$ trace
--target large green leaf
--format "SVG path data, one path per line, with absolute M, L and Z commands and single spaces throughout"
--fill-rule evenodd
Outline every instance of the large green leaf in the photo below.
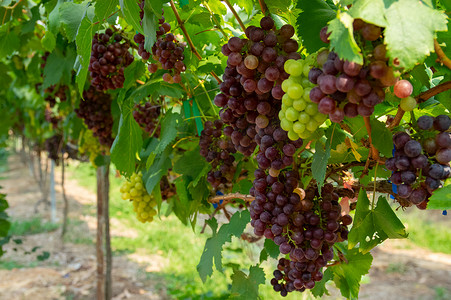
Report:
M 10 29 L 10 24 L 6 24 L 0 27 L 0 41 L 1 39 L 0 48 L 0 57 L 3 57 L 2 58 L 11 54 L 20 47 L 20 41 L 19 37 L 15 31 L 11 30 Z
M 203 282 L 205 282 L 206 278 L 213 273 L 213 261 L 217 270 L 222 272 L 222 248 L 225 243 L 231 241 L 232 236 L 240 237 L 250 220 L 250 216 L 249 211 L 245 210 L 241 212 L 239 211 L 232 216 L 229 223 L 222 225 L 218 232 L 216 234 L 215 226 L 212 226 L 213 236 L 207 239 L 199 264 L 197 265 L 197 269 Z
M 134 0 L 119 0 L 120 6 L 123 14 L 127 23 L 133 26 L 134 30 L 139 32 L 140 33 L 144 34 L 143 29 L 140 23 L 140 8 L 138 4 L 138 1 Z
M 359 243 L 359 251 L 366 253 L 379 244 L 388 238 L 403 238 L 408 237 L 404 226 L 393 211 L 384 196 L 379 197 L 375 210 L 371 207 L 365 190 L 361 189 L 359 193 L 356 210 L 355 218 L 348 239 L 349 250 Z
M 427 207 L 429 209 L 430 209 L 451 210 L 451 184 L 449 184 L 433 192 L 432 196 L 429 199 L 429 201 Z
M 77 76 L 76 80 L 78 85 L 79 92 L 82 94 L 87 77 L 91 51 L 93 34 L 98 25 L 89 20 L 86 14 L 78 29 L 76 38 L 77 52 L 77 60 L 79 65 L 77 71 Z
M 406 69 L 412 69 L 417 63 L 421 61 L 434 50 L 434 37 L 436 37 L 436 31 L 447 31 L 447 18 L 445 14 L 429 7 L 416 0 L 400 0 L 395 2 L 387 9 L 385 14 L 388 24 L 384 32 L 388 56 L 393 59 L 397 58 L 399 62 L 399 66 Z
M 354 299 L 358 298 L 358 293 L 359 293 L 361 277 L 366 274 L 367 274 L 371 266 L 373 258 L 370 253 L 363 254 L 357 249 L 353 249 L 348 251 L 345 255 L 347 262 L 342 262 L 339 264 L 329 268 L 332 270 L 335 284 L 340 290 L 343 296 L 349 299 L 354 298 Z
M 385 157 L 391 157 L 392 155 L 393 144 L 392 141 L 392 135 L 389 129 L 385 125 L 384 123 L 379 121 L 373 118 L 370 122 L 372 130 L 371 131 L 372 142 L 376 149 L 380 151 Z
M 315 148 L 315 152 L 313 156 L 313 161 L 311 167 L 313 177 L 316 181 L 318 185 L 319 191 L 324 184 L 328 160 L 329 160 L 331 147 L 328 139 L 324 148 L 323 144 L 319 141 L 316 142 Z
M 132 114 L 133 110 L 133 103 L 129 98 L 121 105 L 121 117 L 120 117 L 118 134 L 111 148 L 111 160 L 119 171 L 123 172 L 126 177 L 130 176 L 135 170 L 135 164 L 137 153 L 141 149 L 143 141 L 142 140 L 142 133 L 141 129 L 134 119 Z M 152 190 L 148 191 L 152 193 Z
M 355 2 L 349 11 L 353 18 L 357 19 L 358 18 L 364 20 L 369 23 L 384 27 L 387 25 L 387 21 L 385 18 L 385 7 L 384 0 L 361 0 Z
M 95 4 L 95 14 L 99 21 L 102 21 L 107 19 L 117 8 L 118 4 L 118 0 L 97 0 Z
M 151 49 L 154 44 L 156 40 L 156 32 L 158 28 L 158 21 L 155 13 L 152 9 L 151 4 L 151 2 L 147 1 L 145 3 L 144 10 L 144 14 L 142 22 L 143 30 L 145 38 L 145 42 L 144 47 L 149 53 L 152 53 Z
M 302 36 L 303 44 L 309 53 L 313 53 L 322 47 L 328 46 L 321 41 L 319 34 L 321 29 L 330 21 L 336 17 L 336 13 L 330 5 L 323 0 L 298 0 L 297 7 L 302 10 L 298 17 L 296 25 L 297 25 L 299 34 Z
M 247 275 L 243 272 L 239 270 L 235 269 L 231 277 L 232 279 L 231 294 L 232 292 L 231 299 L 241 299 L 246 300 L 255 299 L 259 299 L 259 295 L 258 290 L 259 285 L 265 283 L 265 273 L 263 269 L 256 265 L 249 268 L 249 275 Z
M 87 5 L 84 3 L 78 4 L 69 2 L 65 2 L 58 5 L 55 9 L 59 9 L 58 21 L 62 23 L 65 30 L 66 36 L 70 42 L 76 39 L 79 28 L 87 10 Z
M 331 47 L 338 55 L 342 59 L 356 62 L 363 65 L 363 57 L 361 51 L 354 38 L 353 31 L 353 19 L 348 13 L 344 12 L 339 12 L 336 19 L 332 20 L 329 24 L 328 28 L 328 32 L 331 33 L 329 37 Z

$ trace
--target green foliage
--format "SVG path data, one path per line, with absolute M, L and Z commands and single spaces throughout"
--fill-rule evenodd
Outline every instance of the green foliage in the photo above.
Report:
M 223 246 L 226 242 L 231 242 L 231 236 L 240 237 L 246 225 L 250 220 L 250 216 L 248 211 L 241 212 L 236 212 L 231 218 L 229 223 L 222 225 L 218 232 L 216 232 L 218 225 L 216 219 L 212 219 L 209 223 L 214 235 L 207 240 L 199 263 L 197 269 L 202 280 L 204 283 L 208 276 L 211 276 L 213 272 L 213 262 L 215 265 L 217 270 L 222 272 L 222 254 L 221 254 Z
M 262 268 L 255 266 L 251 266 L 249 269 L 249 275 L 247 275 L 241 271 L 235 270 L 231 277 L 233 281 L 232 283 L 231 292 L 232 292 L 231 299 L 259 299 L 258 289 L 258 285 L 265 283 L 265 274 Z
M 0 257 L 2 256 L 4 252 L 2 248 L 2 246 L 8 242 L 9 240 L 8 235 L 11 225 L 11 223 L 9 222 L 7 213 L 5 211 L 9 206 L 7 201 L 6 200 L 6 195 L 4 194 L 0 194 Z
M 344 12 L 343 13 L 339 13 L 336 19 L 330 21 L 328 28 L 328 33 L 331 33 L 329 37 L 331 48 L 334 49 L 341 59 L 358 62 L 359 64 L 363 64 L 363 57 L 360 52 L 361 50 L 357 44 L 354 38 L 353 31 L 353 19 L 348 13 Z
M 318 141 L 315 147 L 315 153 L 313 156 L 313 160 L 311 168 L 313 177 L 317 181 L 319 192 L 324 183 L 326 173 L 327 165 L 330 155 L 330 151 L 331 149 L 329 140 L 327 140 L 324 149 L 323 144 Z
M 427 208 L 430 209 L 435 209 L 446 210 L 451 209 L 451 184 L 449 184 L 434 192 L 430 198 Z
M 385 197 L 382 196 L 378 199 L 376 207 L 374 209 L 374 202 L 371 206 L 365 190 L 360 189 L 353 226 L 349 233 L 348 244 L 348 248 L 351 249 L 358 244 L 360 244 L 358 250 L 363 253 L 367 253 L 373 248 L 388 238 L 406 238 L 407 236 L 404 226 L 390 207 Z

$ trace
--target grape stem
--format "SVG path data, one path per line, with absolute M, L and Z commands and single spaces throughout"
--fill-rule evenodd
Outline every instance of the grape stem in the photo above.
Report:
M 265 14 L 266 12 L 267 7 L 264 1 L 265 0 L 258 0 L 262 13 Z
M 208 202 L 213 203 L 218 203 L 222 200 L 225 202 L 229 202 L 234 199 L 239 199 L 243 200 L 247 202 L 251 202 L 256 198 L 250 195 L 246 195 L 238 193 L 229 193 L 231 194 L 221 195 L 215 196 L 209 199 L 208 198 Z
M 120 11 L 120 9 L 117 10 L 111 14 L 106 18 L 102 20 L 98 21 L 92 24 L 95 25 L 99 24 L 99 23 L 104 21 L 111 17 Z
M 405 112 L 399 105 L 398 110 L 393 120 L 388 127 L 390 129 L 394 128 L 394 127 L 398 126 Z
M 437 54 L 438 58 L 442 64 L 443 63 L 447 68 L 451 69 L 451 59 L 449 59 L 443 51 L 441 47 L 436 39 L 434 39 L 434 45 L 435 51 Z
M 246 28 L 244 24 L 237 13 L 233 6 L 229 1 L 230 0 L 223 0 L 225 3 L 229 8 L 239 24 L 243 31 L 244 32 Z
M 23 1 L 21 0 L 19 0 L 19 1 L 14 4 L 15 5 L 3 7 L 5 9 L 5 13 L 3 18 L 1 26 L 2 25 L 5 23 L 5 21 L 7 14 L 8 10 L 11 10 L 11 17 L 13 12 L 13 11 L 18 5 L 19 4 Z
M 173 1 L 174 0 L 171 0 L 170 3 L 172 9 L 176 18 L 178 23 L 179 23 L 180 28 L 184 34 L 188 44 L 189 45 L 191 50 L 196 57 L 200 60 L 202 60 L 202 57 L 197 50 L 194 45 L 184 25 L 184 23 L 181 19 L 179 14 Z M 222 83 L 221 79 L 216 75 L 214 71 L 211 71 L 210 74 L 216 79 L 218 83 Z
M 210 14 L 214 23 L 215 23 L 218 30 L 222 33 L 224 37 L 227 37 L 227 35 L 222 28 L 219 22 L 215 16 L 213 12 L 210 8 L 207 2 L 208 1 L 203 1 L 203 5 L 206 7 Z
M 377 161 L 380 158 L 378 150 L 375 148 L 372 142 L 371 129 L 370 118 L 368 117 L 363 117 L 366 129 L 368 133 L 369 140 L 371 149 L 371 154 L 368 158 L 372 158 Z

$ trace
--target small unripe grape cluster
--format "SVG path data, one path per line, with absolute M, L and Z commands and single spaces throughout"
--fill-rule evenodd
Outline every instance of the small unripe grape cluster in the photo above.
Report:
M 83 92 L 83 99 L 80 100 L 79 108 L 75 109 L 75 111 L 78 117 L 83 119 L 88 128 L 93 131 L 93 135 L 99 139 L 100 144 L 110 147 L 114 140 L 112 136 L 113 122 L 113 118 L 111 112 L 111 104 L 112 100 L 110 95 L 98 91 L 91 85 L 89 89 Z
M 148 69 L 150 73 L 155 73 L 159 69 L 168 70 L 169 72 L 163 74 L 163 80 L 169 83 L 181 83 L 181 77 L 180 73 L 185 71 L 186 67 L 183 61 L 185 57 L 183 53 L 186 46 L 185 42 L 179 42 L 173 33 L 170 33 L 171 27 L 169 23 L 165 22 L 163 14 L 159 21 L 159 27 L 156 33 L 157 37 L 157 40 L 152 48 L 152 58 L 157 62 L 149 64 Z M 144 60 L 148 60 L 151 54 L 144 49 L 145 37 L 139 33 L 135 35 L 134 40 L 139 46 L 138 53 Z M 144 15 L 144 0 L 140 2 L 141 13 L 140 13 L 141 21 Z M 162 9 L 162 14 L 165 12 Z
M 288 137 L 292 140 L 296 140 L 300 138 L 309 138 L 326 119 L 326 116 L 318 112 L 318 104 L 310 101 L 310 92 L 314 85 L 308 79 L 309 72 L 315 58 L 313 55 L 309 55 L 305 60 L 289 60 L 285 62 L 285 71 L 291 76 L 282 82 L 282 88 L 285 93 L 282 98 L 282 106 L 279 115 L 281 128 L 288 132 Z
M 220 87 L 221 93 L 216 96 L 214 101 L 216 105 L 222 108 L 219 114 L 221 118 L 228 126 L 224 129 L 225 134 L 231 137 L 236 149 L 247 156 L 252 154 L 256 145 L 253 140 L 258 129 L 267 127 L 272 119 L 276 119 L 281 105 L 280 101 L 284 93 L 281 86 L 283 80 L 289 76 L 284 70 L 283 66 L 286 60 L 290 58 L 297 59 L 301 56 L 295 52 L 299 49 L 297 42 L 291 38 L 294 34 L 294 28 L 290 25 L 285 25 L 276 31 L 274 20 L 268 16 L 261 19 L 260 27 L 250 26 L 244 30 L 247 38 L 232 37 L 222 48 L 222 53 L 228 57 L 227 64 Z
M 231 140 L 228 136 L 223 135 L 223 123 L 220 119 L 213 122 L 209 121 L 205 122 L 204 127 L 199 140 L 200 154 L 209 162 L 213 169 L 207 173 L 207 180 L 215 189 L 220 188 L 229 188 L 231 183 L 232 183 L 236 168 L 235 163 L 235 158 L 232 154 L 237 152 Z
M 57 134 L 45 140 L 44 144 L 45 144 L 46 151 L 48 152 L 48 157 L 53 160 L 54 160 L 57 165 L 58 165 L 59 161 L 59 155 L 62 138 L 61 134 Z
M 355 33 L 360 35 L 365 40 L 377 43 L 372 52 L 365 59 L 369 60 L 366 67 L 354 62 L 344 61 L 338 57 L 336 53 L 325 50 L 319 53 L 317 57 L 317 67 L 312 68 L 309 73 L 309 80 L 313 83 L 319 85 L 311 89 L 310 98 L 312 102 L 318 103 L 318 111 L 329 116 L 332 122 L 340 123 L 346 116 L 352 118 L 358 115 L 369 117 L 374 111 L 374 107 L 385 99 L 385 93 L 383 88 L 395 85 L 395 94 L 404 100 L 400 101 L 402 106 L 412 105 L 410 94 L 412 93 L 412 85 L 406 80 L 398 81 L 392 68 L 388 64 L 387 52 L 381 38 L 381 28 L 371 24 L 365 23 L 358 18 L 354 22 Z M 327 26 L 320 31 L 320 37 L 324 42 L 328 42 Z M 409 105 L 403 105 L 405 101 Z
M 142 172 L 131 174 L 130 180 L 125 180 L 120 188 L 121 196 L 123 200 L 128 200 L 132 201 L 133 205 L 133 209 L 136 214 L 137 219 L 141 222 L 144 223 L 153 221 L 153 217 L 157 214 L 155 208 L 157 205 L 156 201 L 149 195 L 144 185 L 142 178 Z
M 405 132 L 400 132 L 394 135 L 393 140 L 396 150 L 393 157 L 388 159 L 385 164 L 387 169 L 393 171 L 391 178 L 392 183 L 397 185 L 397 193 L 399 197 L 421 209 L 425 209 L 430 197 L 434 191 L 442 186 L 442 181 L 451 177 L 451 169 L 450 165 L 451 157 L 451 135 L 448 131 L 451 125 L 451 119 L 445 115 L 440 115 L 434 118 L 430 116 L 423 116 L 418 119 L 417 124 L 419 129 L 418 134 L 411 136 Z
M 113 90 L 118 88 L 122 88 L 125 79 L 124 74 L 124 69 L 133 62 L 134 58 L 133 55 L 128 52 L 130 46 L 128 42 L 124 40 L 120 34 L 115 34 L 113 37 L 113 30 L 109 28 L 104 33 L 98 34 L 96 33 L 92 41 L 92 48 L 89 69 L 91 78 L 91 84 L 96 87 L 98 91 L 105 91 L 109 89 Z
M 92 165 L 95 166 L 95 159 L 100 155 L 104 153 L 108 153 L 108 151 L 104 146 L 100 145 L 99 141 L 95 136 L 94 138 L 93 133 L 90 129 L 86 129 L 83 135 L 83 139 L 79 141 L 79 150 L 80 154 L 85 155 L 89 155 L 89 159 Z
M 161 129 L 161 125 L 158 124 L 159 117 L 160 117 L 161 107 L 158 105 L 153 105 L 149 102 L 142 104 L 136 104 L 134 108 L 136 109 L 133 112 L 133 116 L 135 120 L 140 126 L 142 128 L 148 133 L 156 137 L 159 137 Z

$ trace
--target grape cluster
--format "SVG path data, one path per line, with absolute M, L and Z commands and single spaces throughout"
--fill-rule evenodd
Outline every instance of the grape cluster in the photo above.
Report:
M 50 123 L 52 124 L 53 128 L 57 128 L 58 126 L 58 124 L 61 119 L 62 118 L 56 115 L 47 107 L 45 109 L 45 120 Z
M 308 76 L 311 65 L 315 59 L 313 55 L 309 55 L 305 60 L 291 60 L 286 61 L 284 66 L 285 70 L 291 76 L 282 82 L 282 88 L 285 94 L 282 99 L 282 105 L 279 117 L 282 129 L 288 131 L 288 137 L 292 140 L 296 140 L 300 138 L 307 138 L 326 120 L 326 116 L 318 112 L 318 104 L 310 101 L 310 92 L 314 85 L 308 80 Z
M 78 117 L 83 119 L 88 128 L 93 131 L 93 135 L 99 139 L 100 144 L 110 147 L 114 140 L 112 136 L 113 120 L 111 113 L 111 103 L 112 101 L 111 96 L 102 92 L 98 92 L 92 85 L 89 89 L 83 92 L 83 98 L 80 102 L 79 108 L 74 110 Z
M 89 159 L 92 165 L 95 166 L 95 161 L 96 157 L 107 151 L 107 149 L 103 149 L 102 145 L 100 145 L 99 140 L 95 137 L 94 136 L 92 131 L 88 129 L 86 129 L 83 135 L 83 140 L 82 138 L 79 142 L 79 151 L 81 155 L 87 154 L 89 155 Z
M 138 220 L 143 223 L 148 222 L 152 222 L 153 218 L 156 214 L 155 208 L 157 204 L 155 200 L 151 198 L 144 186 L 142 178 L 142 172 L 131 174 L 130 180 L 125 180 L 120 188 L 121 196 L 123 200 L 128 200 L 132 201 L 133 205 L 133 209 L 136 214 Z
M 393 140 L 396 150 L 393 157 L 388 159 L 385 164 L 387 169 L 393 171 L 391 178 L 392 183 L 397 184 L 397 194 L 402 198 L 421 209 L 425 209 L 429 198 L 435 190 L 441 186 L 441 181 L 451 177 L 451 169 L 449 163 L 451 160 L 451 135 L 448 131 L 451 125 L 451 121 L 449 117 L 445 115 L 440 115 L 436 117 L 426 116 L 420 117 L 417 122 L 419 133 L 416 138 L 405 132 L 400 132 L 394 135 Z
M 62 136 L 58 134 L 55 135 L 45 140 L 44 144 L 45 144 L 46 151 L 48 152 L 48 157 L 56 162 L 57 166 L 58 165 L 59 159 L 59 152 L 62 139 Z
M 183 61 L 185 57 L 183 53 L 186 46 L 186 43 L 178 41 L 174 34 L 169 32 L 171 28 L 170 24 L 166 22 L 163 15 L 159 20 L 159 27 L 156 33 L 158 39 L 152 47 L 152 57 L 157 63 L 151 63 L 148 67 L 149 72 L 154 73 L 159 69 L 169 70 L 169 72 L 163 74 L 163 80 L 169 83 L 181 83 L 181 77 L 180 73 L 185 71 L 186 67 Z M 138 54 L 145 60 L 150 59 L 150 53 L 144 49 L 145 37 L 139 33 L 135 35 L 134 40 L 139 46 Z M 141 19 L 144 17 L 144 0 L 140 2 L 141 13 L 140 14 Z M 161 13 L 165 13 L 163 9 Z
M 364 40 L 375 42 L 376 46 L 366 59 L 368 60 L 365 67 L 354 62 L 344 61 L 338 57 L 336 53 L 324 50 L 317 55 L 317 66 L 311 69 L 308 76 L 310 81 L 318 85 L 310 90 L 310 98 L 312 102 L 318 103 L 318 111 L 329 116 L 330 120 L 337 123 L 341 122 L 345 116 L 352 118 L 358 115 L 369 116 L 374 112 L 374 107 L 385 99 L 385 93 L 383 88 L 395 85 L 395 94 L 402 99 L 401 104 L 407 108 L 412 102 L 412 85 L 406 80 L 398 81 L 392 68 L 388 64 L 387 52 L 381 38 L 381 28 L 371 24 L 365 23 L 358 19 L 354 21 L 354 29 Z M 328 42 L 327 27 L 320 31 L 320 37 L 324 42 Z
M 217 106 L 222 107 L 220 114 L 221 119 L 228 125 L 224 130 L 225 134 L 230 136 L 237 150 L 248 156 L 252 153 L 256 145 L 253 140 L 258 129 L 267 127 L 271 119 L 276 119 L 281 105 L 280 101 L 284 94 L 281 84 L 288 76 L 283 67 L 286 60 L 292 58 L 297 60 L 301 56 L 295 52 L 299 49 L 297 42 L 291 38 L 294 33 L 294 28 L 290 25 L 283 25 L 279 31 L 275 29 L 273 20 L 269 17 L 263 17 L 260 22 L 260 27 L 250 26 L 244 30 L 247 38 L 232 37 L 222 48 L 222 53 L 228 57 L 227 64 L 220 87 L 221 93 L 216 96 L 214 101 Z
M 133 112 L 133 116 L 136 122 L 148 133 L 155 136 L 155 137 L 159 137 L 161 129 L 161 127 L 158 123 L 159 116 L 160 118 L 161 107 L 156 105 L 152 105 L 149 101 L 144 104 L 136 104 Z M 157 125 L 158 124 L 158 128 Z
M 232 154 L 237 152 L 230 138 L 222 134 L 223 132 L 223 123 L 220 119 L 213 122 L 209 121 L 205 122 L 204 127 L 205 127 L 201 134 L 199 142 L 200 150 L 200 154 L 212 165 L 212 170 L 207 173 L 207 181 L 215 188 L 228 188 L 233 179 L 236 168 L 234 163 L 235 158 Z
M 124 69 L 133 62 L 134 58 L 133 55 L 128 52 L 130 46 L 128 42 L 126 42 L 120 34 L 115 34 L 113 38 L 113 30 L 109 28 L 104 33 L 98 34 L 96 33 L 92 41 L 92 48 L 89 68 L 91 79 L 92 77 L 91 84 L 96 87 L 98 91 L 105 91 L 109 89 L 113 89 L 122 88 L 125 79 L 124 74 Z M 121 41 L 125 41 L 122 44 Z
M 256 199 L 251 205 L 251 215 L 255 233 L 273 240 L 278 245 L 281 254 L 289 254 L 289 259 L 283 259 L 279 261 L 278 269 L 274 273 L 274 278 L 270 281 L 275 291 L 280 292 L 283 297 L 289 292 L 311 289 L 315 286 L 315 282 L 323 279 L 321 270 L 333 257 L 333 244 L 338 241 L 346 240 L 348 233 L 347 225 L 351 224 L 352 219 L 349 215 L 341 216 L 341 207 L 338 202 L 339 197 L 331 184 L 325 184 L 320 195 L 316 187 L 310 187 L 306 190 L 296 189 L 298 177 L 294 172 L 288 171 L 276 178 L 272 178 L 257 170 L 255 174 L 258 182 L 254 189 L 260 193 L 255 195 Z
M 51 86 L 45 90 L 45 93 L 48 94 L 45 98 L 45 101 L 49 103 L 50 107 L 54 107 L 56 103 L 56 98 L 59 98 L 60 102 L 63 102 L 67 100 L 66 91 L 68 87 L 64 85 L 60 85 L 57 90 L 55 85 Z

